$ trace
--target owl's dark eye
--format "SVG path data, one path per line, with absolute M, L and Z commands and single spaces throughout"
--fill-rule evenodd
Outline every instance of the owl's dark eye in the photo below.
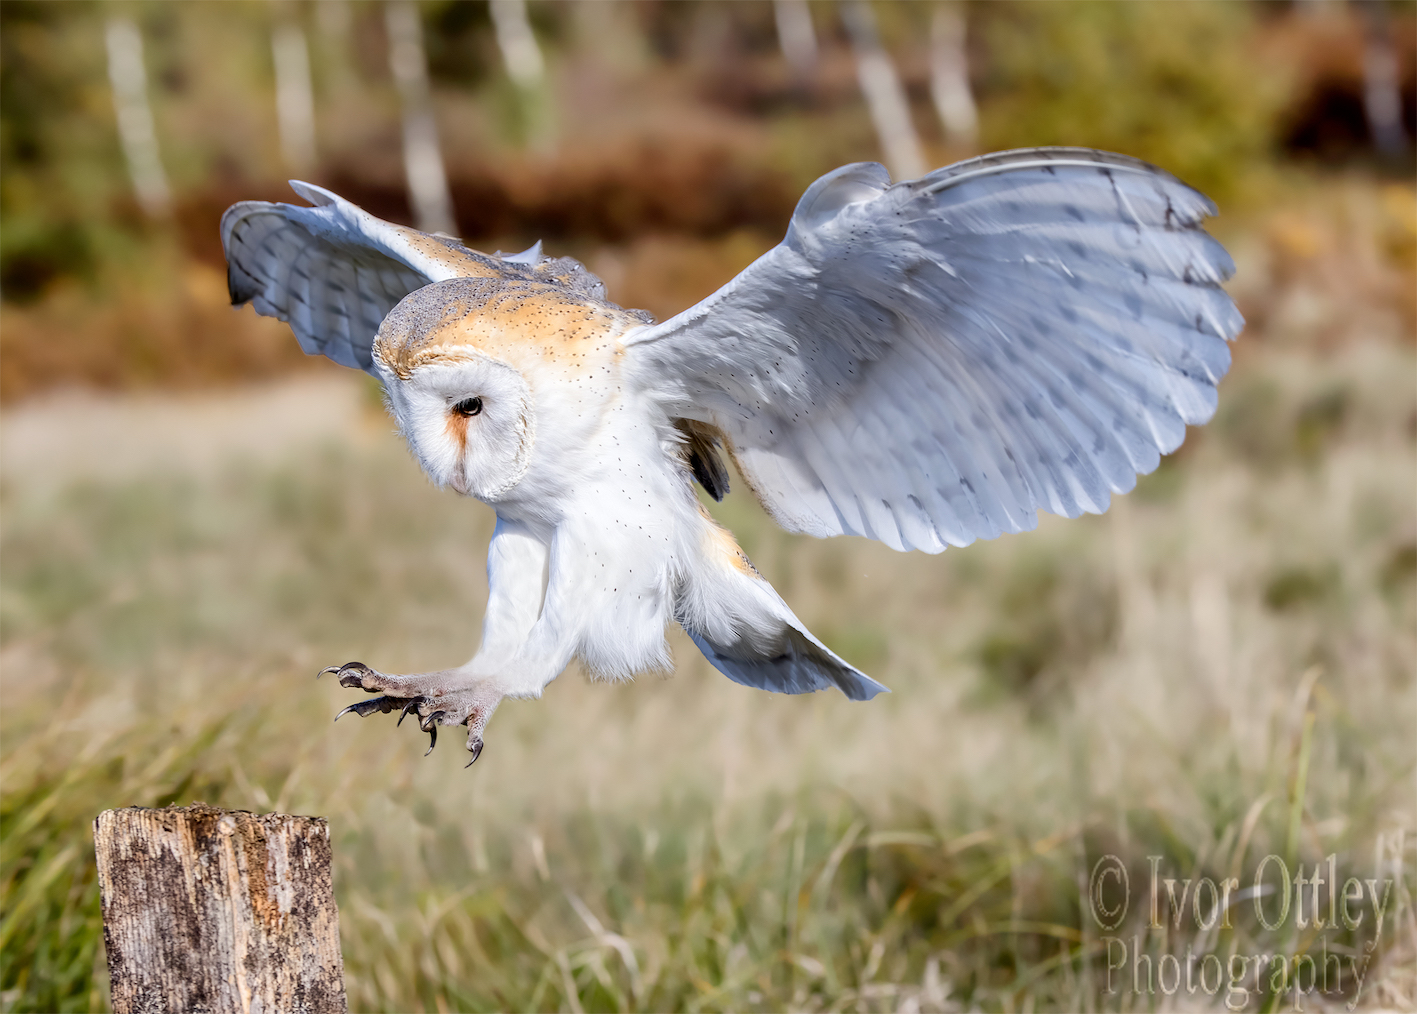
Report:
M 479 415 L 482 411 L 483 407 L 483 403 L 481 397 L 473 397 L 462 400 L 453 406 L 453 411 L 462 416 L 467 417 Z

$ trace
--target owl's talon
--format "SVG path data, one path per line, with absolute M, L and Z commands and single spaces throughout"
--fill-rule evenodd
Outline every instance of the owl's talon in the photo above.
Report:
M 350 670 L 373 673 L 368 667 L 362 663 L 356 661 L 352 661 L 339 665 L 328 666 L 319 671 L 316 676 L 317 680 L 327 674 L 336 674 L 340 679 L 341 685 L 350 686 L 345 681 L 346 672 Z
M 483 739 L 479 736 L 473 736 L 469 741 L 467 748 L 472 754 L 471 758 L 465 766 L 465 769 L 472 766 L 475 763 L 483 749 Z
M 436 746 L 438 719 L 446 716 L 446 712 L 441 710 L 435 710 L 425 718 L 421 719 L 419 724 L 420 729 L 430 734 L 430 744 L 424 756 L 428 756 Z
M 430 755 L 437 745 L 438 725 L 466 725 L 468 729 L 467 747 L 474 763 L 482 751 L 482 732 L 501 698 L 500 688 L 485 679 L 470 678 L 462 671 L 452 670 L 404 675 L 382 673 L 359 662 L 348 662 L 339 666 L 331 666 L 321 672 L 337 673 L 341 686 L 362 689 L 368 693 L 382 695 L 370 697 L 344 709 L 337 718 L 351 711 L 363 717 L 377 712 L 387 713 L 397 712 L 397 727 L 411 714 L 421 730 L 430 736 L 424 756 Z
M 369 686 L 365 684 L 365 677 L 379 677 L 378 673 L 363 663 L 356 661 L 351 661 L 335 669 L 340 685 L 347 688 L 358 688 L 373 691 L 381 688 L 377 686 Z M 323 671 L 331 671 L 329 668 Z
M 341 710 L 335 717 L 334 721 L 337 721 L 346 714 L 352 712 L 361 717 L 365 717 L 376 712 L 389 713 L 398 705 L 400 699 L 387 696 L 381 696 L 360 701 Z

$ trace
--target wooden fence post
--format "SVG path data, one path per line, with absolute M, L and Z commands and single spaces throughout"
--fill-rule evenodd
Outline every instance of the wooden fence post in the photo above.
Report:
M 221 810 L 198 803 L 188 807 L 105 810 L 95 821 L 94 832 L 113 1010 L 119 1014 L 193 1011 L 252 1014 L 320 1014 L 347 1011 L 327 822 L 322 818 Z

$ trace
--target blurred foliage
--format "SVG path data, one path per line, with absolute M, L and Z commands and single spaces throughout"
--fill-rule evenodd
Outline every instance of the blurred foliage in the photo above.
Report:
M 60 380 L 101 388 L 139 389 L 160 386 L 210 386 L 237 377 L 260 379 L 302 370 L 336 370 L 331 364 L 301 354 L 284 323 L 231 309 L 223 272 L 183 257 L 169 245 L 155 245 L 141 269 L 134 267 L 129 286 L 108 297 L 74 285 L 60 286 L 41 303 L 22 312 L 9 307 L 0 337 L 0 398 L 41 390 Z
M 1265 585 L 1264 600 L 1266 605 L 1275 611 L 1285 611 L 1308 605 L 1319 605 L 1337 593 L 1340 581 L 1339 569 L 1333 565 L 1321 567 L 1294 567 L 1285 569 L 1274 575 Z
M 1310 463 L 1319 461 L 1325 447 L 1338 437 L 1352 414 L 1352 392 L 1337 383 L 1296 401 L 1287 399 L 1275 381 L 1263 377 L 1243 376 L 1230 386 L 1217 414 L 1214 431 L 1252 465 L 1264 469 L 1273 469 L 1295 458 Z
M 1092 569 L 1073 547 L 1055 546 L 1019 558 L 999 593 L 993 626 L 983 635 L 976 650 L 984 682 L 981 687 L 983 698 L 1020 697 L 1029 701 L 1032 714 L 1041 715 L 1066 691 L 1069 678 L 1077 676 L 1114 642 L 1118 621 L 1118 595 L 1112 575 Z
M 1417 544 L 1407 544 L 1394 549 L 1384 563 L 1379 578 L 1379 583 L 1384 593 L 1395 597 L 1404 591 L 1411 593 L 1417 586 Z
M 83 7 L 21 0 L 0 5 L 0 180 L 0 290 L 6 299 L 33 299 L 54 279 L 67 275 L 92 279 L 103 233 L 111 231 L 109 203 L 126 189 L 124 169 L 108 101 L 101 35 L 95 35 L 91 18 L 74 17 Z
M 425 43 L 430 77 L 440 84 L 464 88 L 478 86 L 499 71 L 500 60 L 492 34 L 492 24 L 487 4 L 440 0 L 420 5 L 425 31 Z M 536 5 L 531 5 L 530 11 L 540 10 Z
M 784 72 L 768 5 L 692 2 L 594 6 L 532 2 L 529 11 L 555 85 L 542 96 L 520 96 L 505 78 L 485 4 L 466 0 L 421 3 L 432 80 L 442 105 L 451 180 L 463 230 L 471 237 L 617 241 L 655 231 L 708 236 L 743 227 L 777 235 L 801 185 L 843 160 L 875 157 L 875 146 L 834 5 L 813 7 L 823 54 L 818 82 L 804 92 Z M 121 290 L 146 250 L 173 242 L 211 260 L 216 214 L 234 197 L 281 193 L 269 34 L 277 20 L 294 20 L 310 38 L 322 162 L 317 178 L 338 184 L 382 214 L 407 217 L 397 152 L 398 104 L 389 79 L 381 13 L 378 4 L 128 3 L 121 8 L 143 28 L 149 86 L 164 162 L 175 187 L 179 233 L 142 221 L 132 200 L 114 125 L 103 44 L 105 5 L 14 0 L 0 7 L 0 291 L 9 304 L 35 299 L 62 277 Z M 1077 143 L 1132 153 L 1164 166 L 1225 204 L 1259 197 L 1309 83 L 1314 33 L 1283 29 L 1296 15 L 1256 3 L 1170 2 L 1127 4 L 1083 1 L 1054 4 L 1006 2 L 968 5 L 970 55 L 986 148 Z M 882 36 L 896 54 L 925 141 L 942 152 L 927 88 L 929 5 L 877 2 Z M 553 171 L 528 171 L 516 149 L 564 114 L 573 145 L 552 159 Z M 672 142 L 633 122 L 633 111 L 651 95 L 675 114 Z M 693 205 L 726 186 L 731 213 L 664 213 L 662 206 Z M 744 143 L 748 132 L 765 129 L 773 142 Z M 601 209 L 587 222 L 565 208 Z M 1330 28 L 1352 35 L 1351 16 Z M 1405 231 L 1391 242 L 1407 251 L 1411 237 Z
M 1326 444 L 1338 435 L 1350 409 L 1350 393 L 1343 388 L 1337 387 L 1316 394 L 1302 403 L 1296 413 L 1294 438 L 1296 447 L 1300 455 L 1310 461 L 1316 460 Z
M 1011 2 L 976 5 L 979 44 L 987 56 L 978 80 L 984 149 L 988 150 L 1035 145 L 1078 145 L 1129 153 L 1161 166 L 1223 204 L 1237 195 L 1241 182 L 1274 155 L 1277 121 L 1288 93 L 1284 67 L 1258 65 L 1254 48 L 1256 8 L 1248 4 L 1155 0 L 1143 4 L 1086 0 L 1061 4 Z

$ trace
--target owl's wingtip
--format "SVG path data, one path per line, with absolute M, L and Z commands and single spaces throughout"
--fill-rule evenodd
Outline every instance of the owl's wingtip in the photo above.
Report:
M 287 181 L 289 185 L 296 194 L 314 206 L 321 207 L 337 203 L 340 199 L 336 194 L 324 188 L 303 181 L 291 179 Z
M 838 684 L 849 699 L 856 701 L 869 701 L 881 693 L 891 693 L 890 688 L 856 670 L 849 681 L 845 680 Z

